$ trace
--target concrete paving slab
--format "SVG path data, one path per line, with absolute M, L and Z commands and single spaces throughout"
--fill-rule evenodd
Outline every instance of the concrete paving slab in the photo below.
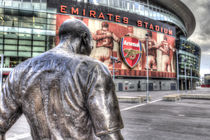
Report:
M 124 121 L 125 128 L 122 131 L 125 140 L 209 140 L 210 136 L 210 105 L 209 101 L 205 100 L 189 100 L 181 100 L 177 102 L 166 102 L 162 101 L 154 103 L 155 104 L 150 104 L 122 112 L 122 116 Z
M 181 99 L 200 99 L 203 100 L 201 99 L 206 100 L 210 100 L 210 92 L 208 96 L 208 94 L 186 94 L 180 95 Z
M 136 97 L 140 97 L 144 100 L 142 101 L 145 101 L 147 100 L 147 96 L 145 95 L 140 95 Z M 152 100 L 151 96 L 148 97 L 149 101 L 153 101 Z
M 143 98 L 144 97 L 138 97 L 124 96 L 119 96 L 117 97 L 119 102 L 126 103 L 142 103 L 144 101 Z
M 167 95 L 163 96 L 163 101 L 177 101 L 181 99 L 181 98 L 179 94 L 174 94 L 170 95 Z
M 170 94 L 172 95 L 167 95 L 163 96 L 163 101 L 177 101 L 181 99 L 188 99 L 203 100 L 210 100 L 210 93 L 209 95 L 207 94 Z

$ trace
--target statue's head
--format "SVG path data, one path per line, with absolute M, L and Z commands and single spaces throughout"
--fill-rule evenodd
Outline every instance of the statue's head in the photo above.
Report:
M 91 55 L 90 54 L 92 50 L 92 46 L 91 43 L 92 37 L 90 32 L 88 28 L 81 20 L 75 19 L 68 19 L 70 20 L 66 20 L 61 26 L 59 32 L 60 43 L 66 42 L 68 42 L 63 44 L 68 46 L 66 47 L 70 47 L 74 53 L 87 55 Z

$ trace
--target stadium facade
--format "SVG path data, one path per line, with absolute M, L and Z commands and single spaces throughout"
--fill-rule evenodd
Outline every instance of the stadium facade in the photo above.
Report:
M 58 35 L 58 31 L 60 26 L 65 20 L 74 18 L 82 20 L 89 28 L 93 37 L 93 44 L 94 48 L 91 57 L 95 58 L 104 63 L 109 68 L 113 75 L 114 80 L 116 84 L 116 90 L 121 91 L 141 91 L 146 90 L 146 83 L 147 69 L 149 69 L 149 90 L 163 90 L 190 89 L 195 87 L 195 83 L 199 79 L 200 63 L 200 47 L 195 43 L 186 40 L 194 31 L 196 23 L 194 16 L 187 6 L 179 0 L 103 0 L 20 0 L 0 0 L 0 52 L 4 57 L 3 73 L 6 78 L 11 69 L 21 62 L 27 59 L 38 55 L 50 49 L 58 44 L 59 40 Z

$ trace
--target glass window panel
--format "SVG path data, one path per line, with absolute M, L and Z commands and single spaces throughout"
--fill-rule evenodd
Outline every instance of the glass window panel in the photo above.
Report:
M 34 16 L 33 11 L 25 10 L 20 10 L 19 13 L 20 17 L 27 18 L 32 18 Z
M 8 33 L 3 36 L 6 38 L 17 38 L 18 37 L 17 34 L 13 33 Z
M 34 3 L 32 4 L 35 10 L 39 10 L 41 7 L 40 8 L 40 3 Z
M 4 43 L 3 42 L 3 39 L 0 39 L 0 44 Z
M 31 2 L 31 0 L 23 0 L 23 2 Z
M 2 8 L 0 8 L 0 13 L 4 13 L 4 9 Z
M 135 6 L 134 9 L 135 7 L 135 12 L 137 12 L 137 14 L 140 10 L 140 6 L 139 3 L 135 2 Z
M 18 21 L 18 16 L 5 15 L 1 17 L 4 19 L 2 20 L 7 21 Z
M 33 27 L 32 23 L 23 22 L 19 22 L 19 27 L 26 28 L 33 28 Z
M 17 51 L 4 51 L 4 55 L 7 56 L 17 56 Z
M 55 31 L 56 30 L 56 26 L 54 25 L 47 25 L 47 30 L 51 30 Z
M 32 9 L 33 7 L 31 2 L 24 2 L 23 4 L 22 2 L 21 8 L 28 9 Z
M 15 22 L 11 21 L 4 21 L 4 26 L 13 26 L 13 23 Z
M 49 24 L 56 24 L 56 20 L 52 19 L 48 19 L 47 22 Z
M 5 39 L 5 44 L 13 44 L 17 45 L 17 40 L 7 39 Z
M 33 28 L 46 30 L 46 24 L 34 23 Z
M 48 18 L 56 19 L 56 15 L 54 14 L 48 14 L 48 15 L 47 19 Z
M 0 44 L 0 50 L 3 50 L 3 46 L 4 45 Z
M 31 47 L 29 46 L 19 46 L 19 50 L 22 51 L 31 51 Z
M 41 8 L 42 10 L 46 10 L 47 8 L 47 3 L 41 3 Z M 44 0 L 42 0 L 42 1 L 43 1 Z
M 56 36 L 56 31 L 52 31 L 48 30 L 44 33 L 50 36 Z
M 13 0 L 13 7 L 18 8 L 20 3 L 20 0 L 19 1 L 17 0 Z
M 47 14 L 48 13 L 42 12 L 36 12 L 35 14 L 37 17 L 46 18 Z
M 5 45 L 4 48 L 4 50 L 17 50 L 17 46 L 11 45 Z
M 33 0 L 33 2 L 40 3 L 41 0 Z
M 22 45 L 31 45 L 31 41 L 23 40 L 19 40 L 19 44 Z
M 32 17 L 23 16 L 19 18 L 20 21 L 25 22 L 32 23 L 33 21 L 33 17 Z
M 19 32 L 24 33 L 26 33 L 31 34 L 32 33 L 32 29 L 28 28 L 19 28 Z
M 35 34 L 39 34 L 43 35 L 47 33 L 46 32 L 45 30 L 37 29 L 33 29 L 33 33 Z
M 45 46 L 45 42 L 43 41 L 33 41 L 33 45 L 38 46 Z
M 41 18 L 35 17 L 34 20 L 34 22 L 39 23 L 47 23 L 47 19 L 45 18 Z
M 33 52 L 33 57 L 37 56 L 43 53 Z
M 12 5 L 12 1 L 7 0 L 5 3 L 6 8 L 7 7 L 11 7 Z
M 31 34 L 19 34 L 19 39 L 31 39 Z
M 46 36 L 42 35 L 33 35 L 33 39 L 36 40 L 45 40 L 46 38 Z
M 148 18 L 149 14 L 148 7 L 147 9 L 146 7 L 144 12 L 146 13 L 144 13 L 146 17 L 147 16 Z
M 129 2 L 129 10 L 134 11 L 134 3 L 133 2 Z
M 14 23 L 14 27 L 19 27 L 19 22 L 15 21 Z
M 19 56 L 24 57 L 31 57 L 31 52 L 21 52 L 21 50 L 18 54 Z
M 145 11 L 144 13 L 145 9 L 144 11 L 144 6 L 142 5 L 140 5 L 140 15 L 144 15 Z
M 33 51 L 36 52 L 44 52 L 45 51 L 45 47 L 33 47 Z

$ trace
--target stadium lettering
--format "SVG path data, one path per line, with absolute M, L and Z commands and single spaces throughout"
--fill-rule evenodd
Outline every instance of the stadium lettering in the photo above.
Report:
M 112 21 L 119 23 L 129 24 L 129 18 L 127 17 L 123 17 L 119 15 L 115 15 L 111 13 L 104 13 L 100 11 L 101 12 L 98 12 L 94 10 L 80 9 L 72 6 L 60 5 L 60 13 L 76 15 L 79 15 L 88 17 L 101 19 L 105 20 Z M 137 20 L 136 25 L 138 27 L 142 27 L 150 30 L 154 30 L 155 31 L 165 33 L 163 34 L 173 35 L 173 30 L 166 28 L 162 27 L 158 25 L 153 24 L 147 21 Z

